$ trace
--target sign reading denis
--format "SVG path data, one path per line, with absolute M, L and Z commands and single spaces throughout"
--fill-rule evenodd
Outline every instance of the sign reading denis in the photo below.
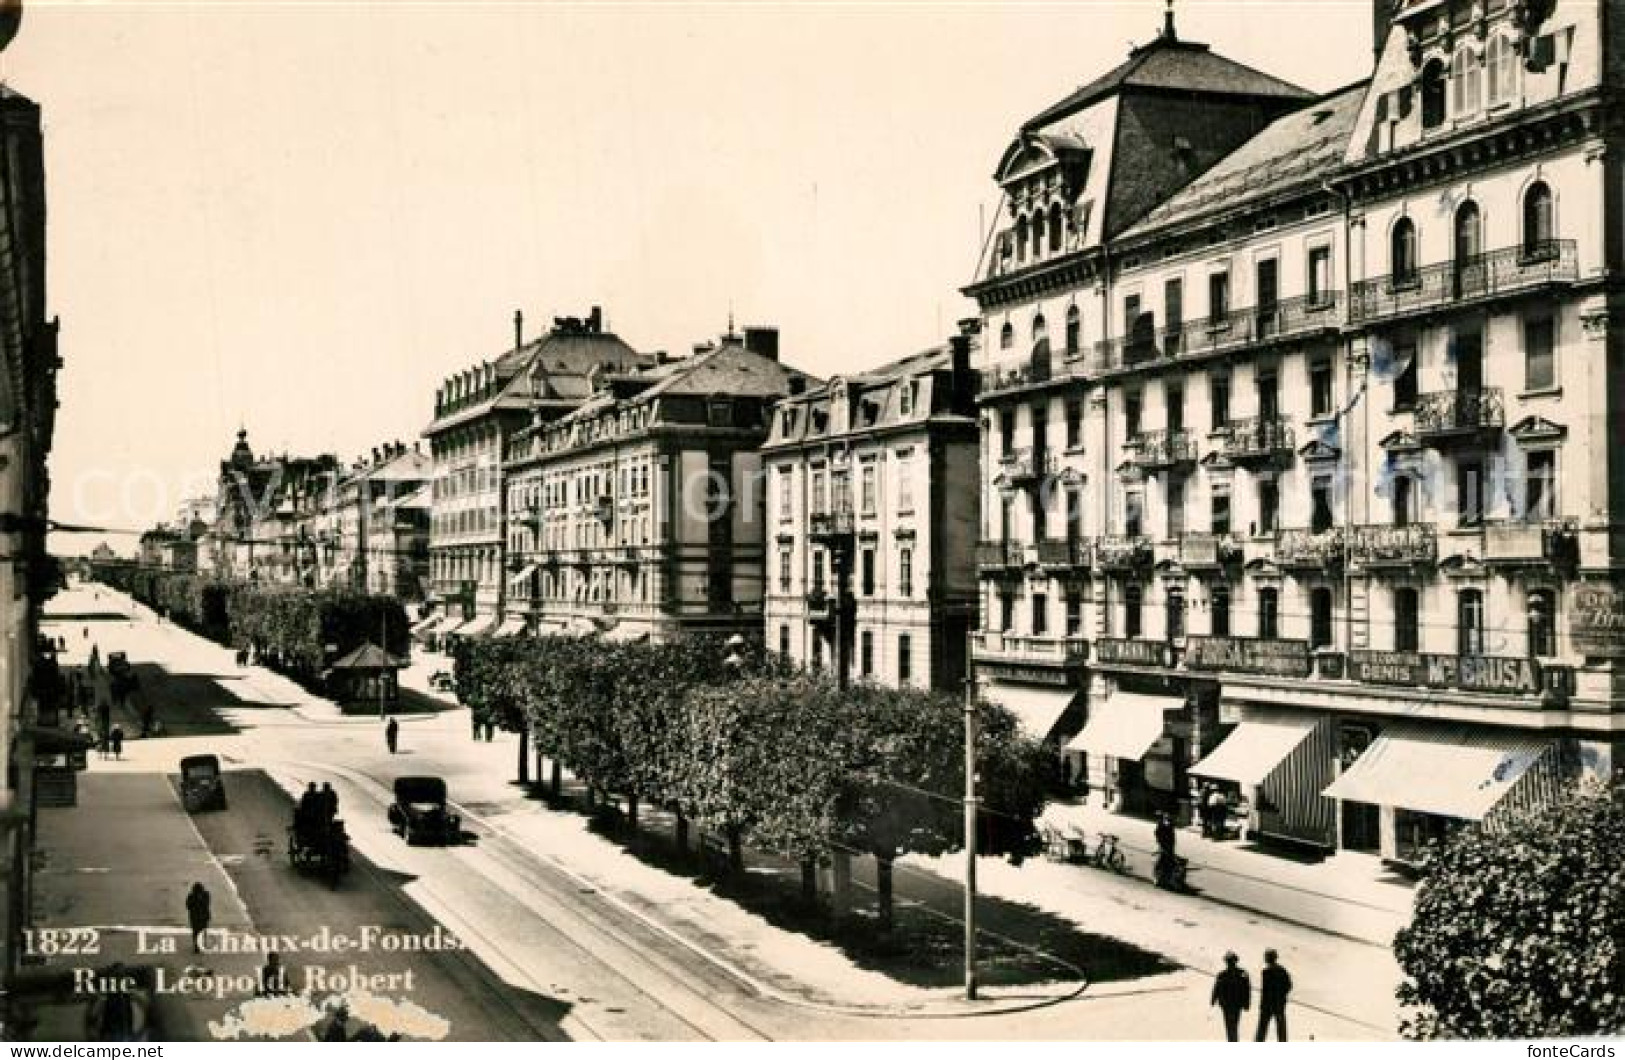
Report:
M 1458 655 L 1408 652 L 1354 651 L 1349 654 L 1353 676 L 1364 683 L 1456 689 L 1472 692 L 1512 694 L 1533 694 L 1545 690 L 1539 665 L 1528 658 Z

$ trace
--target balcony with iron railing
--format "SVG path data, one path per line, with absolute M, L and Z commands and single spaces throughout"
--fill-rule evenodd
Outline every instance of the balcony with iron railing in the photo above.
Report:
M 1241 543 L 1229 534 L 1191 532 L 1179 535 L 1177 542 L 1177 554 L 1180 565 L 1187 569 L 1215 569 L 1241 561 Z
M 1411 567 L 1433 564 L 1437 557 L 1437 534 L 1433 524 L 1412 524 L 1408 525 L 1368 525 L 1353 527 L 1348 535 L 1347 555 L 1351 564 L 1360 568 Z
M 1544 286 L 1577 282 L 1579 275 L 1575 240 L 1561 239 L 1505 248 L 1457 261 L 1451 261 L 1362 281 L 1354 285 L 1350 308 L 1350 322 L 1365 323 L 1416 314 L 1460 304 L 1469 304 L 1490 298 L 1533 290 Z
M 1088 570 L 1092 562 L 1092 542 L 1083 538 L 1057 538 L 1041 540 L 1037 543 L 1037 560 L 1040 565 L 1051 570 Z
M 1076 664 L 1087 660 L 1090 645 L 1086 638 L 1039 635 L 1022 635 L 993 631 L 983 631 L 974 635 L 973 654 L 978 660 L 1015 662 L 1064 666 Z
M 1187 321 L 1161 329 L 1115 338 L 1097 344 L 1092 366 L 1097 373 L 1154 367 L 1187 358 L 1195 358 L 1337 330 L 1341 325 L 1341 292 L 1327 291 L 1278 301 L 1261 306 L 1231 310 L 1218 315 Z
M 1053 461 L 1046 449 L 1035 447 L 1021 447 L 1006 452 L 999 462 L 1000 477 L 1004 484 L 1014 486 L 1031 485 L 1040 481 L 1052 470 Z
M 1250 417 L 1228 421 L 1225 425 L 1221 451 L 1223 456 L 1235 463 L 1241 464 L 1292 457 L 1295 447 L 1294 431 L 1291 425 L 1279 417 Z
M 1026 543 L 1010 540 L 978 541 L 976 553 L 978 569 L 982 571 L 998 571 L 1022 567 L 1025 563 L 1027 548 Z
M 1153 545 L 1150 539 L 1143 535 L 1107 535 L 1095 540 L 1093 549 L 1095 567 L 1105 571 L 1128 571 L 1143 570 L 1151 565 L 1153 557 Z
M 814 541 L 827 544 L 842 539 L 850 539 L 855 531 L 854 513 L 849 508 L 830 511 L 816 511 L 809 516 L 808 525 L 809 535 Z
M 1345 536 L 1341 528 L 1334 527 L 1321 531 L 1310 529 L 1281 529 L 1276 532 L 1274 562 L 1283 569 L 1331 569 L 1342 565 L 1346 546 Z
M 1064 358 L 1056 353 L 1048 357 L 1037 357 L 1015 364 L 989 367 L 980 373 L 980 398 L 985 399 L 1005 396 L 1057 382 L 1086 378 L 1087 364 L 1083 357 Z
M 1131 466 L 1144 472 L 1195 463 L 1197 450 L 1196 442 L 1190 432 L 1182 430 L 1174 431 L 1143 431 L 1124 442 L 1126 462 Z
M 1484 561 L 1493 566 L 1511 567 L 1526 566 L 1544 567 L 1553 564 L 1569 564 L 1577 559 L 1577 535 L 1573 525 L 1559 520 L 1490 521 L 1484 525 Z
M 1486 387 L 1474 389 L 1460 389 L 1425 393 L 1418 396 L 1415 408 L 1415 430 L 1419 440 L 1436 445 L 1484 439 L 1494 435 L 1504 427 L 1504 407 L 1500 388 Z
M 836 618 L 850 615 L 855 612 L 855 598 L 850 591 L 838 593 L 821 588 L 814 588 L 806 594 L 806 606 L 809 619 L 816 622 L 823 621 L 832 621 Z

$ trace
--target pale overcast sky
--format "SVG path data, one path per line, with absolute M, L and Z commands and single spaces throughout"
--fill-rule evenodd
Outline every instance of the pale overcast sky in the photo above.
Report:
M 610 326 L 637 348 L 679 351 L 724 329 L 730 302 L 739 322 L 780 325 L 785 360 L 820 376 L 856 370 L 938 343 L 972 307 L 961 296 L 998 197 L 989 172 L 1021 121 L 1117 63 L 1161 26 L 1161 0 L 1128 3 L 790 4 L 28 3 L 19 37 L 0 59 L 0 77 L 45 108 L 51 306 L 62 318 L 61 408 L 53 468 L 52 515 L 61 520 L 147 526 L 213 473 L 241 423 L 257 449 L 353 456 L 386 439 L 412 440 L 429 418 L 440 378 L 510 346 L 512 310 L 523 308 L 530 336 L 552 318 L 603 304 Z M 1179 35 L 1318 92 L 1365 77 L 1370 61 L 1370 3 L 1362 2 L 1180 0 Z M 57 543 L 75 552 L 95 539 Z

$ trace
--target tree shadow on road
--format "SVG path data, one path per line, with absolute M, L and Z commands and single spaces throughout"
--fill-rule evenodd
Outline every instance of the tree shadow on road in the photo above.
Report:
M 800 865 L 751 850 L 745 871 L 728 871 L 724 860 L 709 855 L 692 840 L 688 851 L 675 846 L 675 818 L 663 812 L 643 811 L 635 833 L 619 810 L 600 806 L 592 812 L 591 829 L 644 863 L 686 878 L 780 928 L 832 946 L 859 967 L 923 989 L 962 984 L 964 965 L 963 893 L 958 883 L 923 871 L 898 869 L 892 929 L 883 929 L 870 882 L 855 870 L 852 892 L 853 908 L 841 919 L 833 917 L 827 893 L 809 903 L 803 895 Z M 1008 987 L 1081 980 L 1096 983 L 1136 980 L 1178 970 L 1171 958 L 1113 937 L 1083 930 L 1073 922 L 1027 904 L 981 894 L 978 898 L 980 979 L 989 986 Z M 581 804 L 567 797 L 547 800 L 553 808 L 581 811 Z

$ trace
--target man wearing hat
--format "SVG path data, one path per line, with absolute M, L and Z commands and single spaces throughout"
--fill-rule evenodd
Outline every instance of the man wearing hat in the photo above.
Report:
M 1264 967 L 1261 973 L 1260 1002 L 1260 1014 L 1255 1040 L 1259 1042 L 1265 1041 L 1270 1021 L 1275 1020 L 1278 1041 L 1287 1042 L 1286 1006 L 1288 996 L 1292 988 L 1291 978 L 1286 969 L 1279 964 L 1277 951 L 1272 948 L 1264 951 Z
M 1223 1016 L 1228 1041 L 1237 1043 L 1240 1017 L 1251 1005 L 1251 988 L 1249 976 L 1240 966 L 1237 954 L 1232 951 L 1224 955 L 1225 968 L 1215 977 L 1210 1004 L 1219 1006 Z

